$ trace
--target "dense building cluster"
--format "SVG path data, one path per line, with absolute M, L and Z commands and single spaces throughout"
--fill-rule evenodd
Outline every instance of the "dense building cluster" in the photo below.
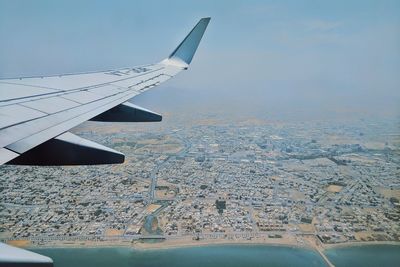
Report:
M 347 123 L 320 122 L 308 123 L 204 123 L 200 125 L 173 125 L 155 129 L 115 131 L 111 134 L 97 129 L 91 131 L 91 125 L 77 130 L 80 135 L 103 143 L 125 153 L 128 161 L 122 165 L 67 167 L 26 167 L 0 166 L 0 236 L 1 240 L 24 239 L 41 242 L 48 240 L 101 240 L 110 238 L 133 239 L 154 235 L 172 238 L 187 236 L 198 238 L 241 236 L 245 238 L 260 235 L 279 237 L 283 235 L 294 236 L 312 235 L 324 243 L 370 240 L 386 240 L 399 241 L 400 197 L 400 163 L 398 126 L 390 121 L 354 121 Z

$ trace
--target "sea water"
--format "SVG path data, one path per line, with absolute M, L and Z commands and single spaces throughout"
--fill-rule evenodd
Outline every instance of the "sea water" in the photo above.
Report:
M 260 245 L 214 245 L 210 246 L 174 248 L 162 249 L 140 250 L 123 247 L 99 248 L 67 248 L 31 249 L 34 251 L 53 258 L 56 267 L 76 266 L 117 267 L 188 267 L 229 267 L 250 266 L 254 267 L 305 266 L 327 266 L 319 254 L 313 250 L 293 247 Z M 336 267 L 342 267 L 349 266 L 353 267 L 392 266 L 400 266 L 400 246 L 392 245 L 364 245 L 358 246 L 336 248 L 325 251 L 326 255 Z
M 64 267 L 71 266 L 80 267 L 86 266 L 107 267 L 111 266 L 116 267 L 186 267 L 228 267 L 251 266 L 257 267 L 266 266 L 308 266 L 326 266 L 323 259 L 315 251 L 307 249 L 277 246 L 253 245 L 219 245 L 217 246 L 212 246 L 192 247 L 144 250 L 138 250 L 130 248 L 117 247 L 107 248 L 64 248 L 36 249 L 32 251 L 51 257 L 54 261 L 55 267 Z

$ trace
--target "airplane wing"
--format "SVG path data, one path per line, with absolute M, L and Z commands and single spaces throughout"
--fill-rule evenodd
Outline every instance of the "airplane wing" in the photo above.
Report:
M 51 258 L 26 250 L 18 248 L 2 243 L 0 243 L 0 267 L 14 267 L 19 266 L 50 267 L 54 267 L 53 261 Z
M 189 66 L 209 22 L 210 18 L 202 18 L 168 58 L 156 64 L 98 72 L 37 77 L 26 77 L 14 79 L 0 79 L 0 164 L 41 165 L 69 165 L 123 163 L 124 155 L 114 150 L 84 139 L 67 131 L 87 120 L 118 122 L 132 122 L 161 121 L 161 116 L 149 110 L 134 105 L 126 101 L 170 79 Z

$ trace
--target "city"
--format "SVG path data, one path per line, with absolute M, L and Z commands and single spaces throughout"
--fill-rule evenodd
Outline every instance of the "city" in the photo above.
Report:
M 209 117 L 193 122 L 183 122 L 148 125 L 105 124 L 87 123 L 75 129 L 75 133 L 123 152 L 128 156 L 123 165 L 112 165 L 68 167 L 30 167 L 0 166 L 0 240 L 14 245 L 50 246 L 87 245 L 99 246 L 111 244 L 148 247 L 171 244 L 175 246 L 208 243 L 275 243 L 318 246 L 356 242 L 380 241 L 399 242 L 400 198 L 400 163 L 398 126 L 394 120 L 355 120 L 344 123 L 320 122 L 297 123 L 254 120 L 230 122 L 215 121 Z

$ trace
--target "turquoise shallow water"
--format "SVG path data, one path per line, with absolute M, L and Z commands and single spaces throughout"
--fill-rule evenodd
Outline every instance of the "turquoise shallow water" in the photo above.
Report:
M 331 261 L 335 266 L 340 267 L 356 267 L 360 266 L 369 267 L 376 267 L 374 266 L 383 267 L 393 267 L 400 266 L 400 245 L 362 245 L 364 246 L 345 247 L 333 249 L 328 250 L 325 254 Z
M 271 266 L 275 267 L 286 266 L 327 266 L 322 258 L 314 251 L 305 249 L 286 247 L 259 245 L 223 245 L 219 246 L 215 246 L 179 248 L 159 250 L 150 250 L 144 251 L 127 248 L 69 248 L 35 249 L 36 252 L 52 257 L 56 267 L 77 266 L 75 267 L 87 266 L 106 267 L 104 266 L 123 267 L 134 267 L 138 266 L 143 267 L 184 267 L 190 266 L 193 267 L 236 267 L 243 266 L 262 267 Z M 336 267 L 343 267 L 347 266 L 356 267 L 360 266 L 367 267 L 380 266 L 378 267 L 393 266 L 400 266 L 400 246 L 382 245 L 373 245 L 369 246 L 347 247 L 328 250 L 326 254 Z
M 127 267 L 134 267 L 138 266 L 143 267 L 167 267 L 171 266 L 178 267 L 224 267 L 255 266 L 253 267 L 278 266 L 326 266 L 323 260 L 315 251 L 304 249 L 286 247 L 251 245 L 242 246 L 236 245 L 228 246 L 213 246 L 142 251 L 129 248 L 107 248 L 63 249 L 36 249 L 34 251 L 53 258 L 56 267 L 75 266 L 73 267 L 87 266 L 106 267 L 104 266 Z

